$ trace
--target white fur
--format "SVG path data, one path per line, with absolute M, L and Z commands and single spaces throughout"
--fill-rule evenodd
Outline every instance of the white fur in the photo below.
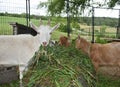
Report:
M 14 65 L 18 65 L 19 67 L 20 76 L 20 80 L 22 83 L 23 73 L 24 69 L 26 68 L 29 62 L 34 55 L 35 52 L 38 51 L 41 44 L 43 45 L 43 42 L 47 42 L 46 46 L 49 42 L 50 36 L 51 31 L 52 31 L 57 28 L 58 28 L 59 24 L 54 27 L 52 28 L 54 29 L 50 29 L 50 26 L 46 25 L 45 27 L 45 25 L 41 25 L 39 28 L 35 29 L 38 33 L 36 36 L 29 35 L 23 34 L 25 35 L 21 34 L 23 35 L 1 35 L 0 38 L 0 65 L 9 65 L 7 66 L 11 65 L 9 66 Z M 31 22 L 32 26 L 34 26 L 36 25 L 33 25 Z

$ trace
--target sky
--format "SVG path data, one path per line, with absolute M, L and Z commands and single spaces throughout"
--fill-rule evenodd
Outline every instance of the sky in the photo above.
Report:
M 26 0 L 0 0 L 0 12 L 4 12 L 15 13 L 25 13 L 26 11 Z M 30 0 L 30 3 L 31 7 L 30 5 L 31 10 L 31 14 L 42 15 L 46 15 L 47 10 L 43 8 L 41 9 L 37 9 L 37 7 L 40 1 L 43 2 L 44 1 L 48 1 L 46 0 Z
M 15 13 L 25 13 L 26 11 L 25 7 L 26 9 L 26 0 L 0 0 L 0 12 L 4 12 Z M 109 9 L 105 10 L 106 9 L 97 9 L 99 8 L 95 9 L 95 16 L 98 17 L 113 17 L 118 18 L 119 16 L 119 10 L 113 10 Z M 39 9 L 37 9 L 37 7 L 40 1 L 43 2 L 48 0 L 30 0 L 31 6 L 31 14 L 40 15 L 46 15 L 47 13 L 47 9 L 43 8 Z M 86 13 L 85 12 L 84 16 L 87 16 L 87 10 Z M 120 7 L 118 6 L 114 7 L 120 9 Z M 97 1 L 102 1 L 100 0 L 94 0 Z

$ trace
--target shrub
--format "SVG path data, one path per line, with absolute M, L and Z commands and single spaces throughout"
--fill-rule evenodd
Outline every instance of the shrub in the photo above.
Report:
M 101 44 L 107 43 L 107 41 L 103 39 L 100 39 L 99 35 L 98 37 L 97 35 L 96 42 L 99 43 L 103 43 Z

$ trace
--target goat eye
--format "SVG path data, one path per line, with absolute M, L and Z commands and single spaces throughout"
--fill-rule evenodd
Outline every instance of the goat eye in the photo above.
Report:
M 52 33 L 53 32 L 50 32 L 50 36 Z
M 37 34 L 40 34 L 40 32 L 37 32 Z

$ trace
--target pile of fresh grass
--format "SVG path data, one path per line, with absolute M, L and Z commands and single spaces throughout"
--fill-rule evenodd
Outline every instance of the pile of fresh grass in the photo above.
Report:
M 92 73 L 94 72 L 93 67 L 90 60 L 87 56 L 83 54 L 73 46 L 67 47 L 58 46 L 50 47 L 49 46 L 43 50 L 43 48 L 41 47 L 39 52 L 34 56 L 35 59 L 39 59 L 36 63 L 32 65 L 32 66 L 27 73 L 24 78 L 24 83 L 26 87 L 95 87 L 95 78 L 93 74 Z

